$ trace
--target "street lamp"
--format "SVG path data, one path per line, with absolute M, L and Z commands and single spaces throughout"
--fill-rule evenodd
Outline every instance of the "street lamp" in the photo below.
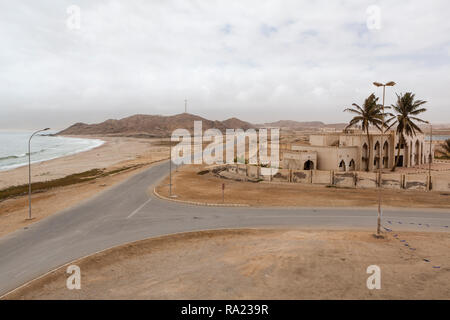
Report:
M 433 135 L 433 131 L 431 121 L 430 123 L 430 135 L 429 146 L 430 144 L 429 153 L 430 151 L 429 158 L 429 189 L 430 191 L 432 187 L 431 182 L 432 182 L 431 175 L 432 159 L 433 159 L 432 155 L 432 151 Z
M 31 191 L 32 193 L 31 184 L 31 140 L 34 135 L 40 132 L 49 130 L 51 128 L 44 128 L 46 129 L 42 129 L 35 132 L 30 136 L 28 144 L 28 149 L 29 167 L 29 212 L 27 220 L 31 220 L 32 219 L 31 214 Z
M 171 155 L 172 147 L 170 143 L 169 150 L 170 155 L 169 160 L 170 158 L 169 163 L 169 197 L 172 197 L 172 157 Z
M 382 166 L 384 161 L 384 157 L 382 157 L 382 152 L 384 145 L 384 127 L 385 123 L 384 122 L 385 114 L 384 110 L 385 100 L 385 90 L 386 86 L 393 86 L 396 84 L 393 80 L 384 84 L 377 82 L 373 82 L 373 84 L 377 87 L 383 87 L 382 111 L 382 115 L 381 138 L 381 145 L 379 151 L 379 158 L 378 162 L 379 168 L 379 173 L 378 196 L 378 206 L 377 229 L 377 235 L 380 235 L 381 221 L 381 201 L 382 197 L 381 193 L 382 173 Z
M 169 197 L 174 198 L 178 197 L 172 193 L 172 146 L 170 143 L 169 150 L 170 155 L 169 158 Z M 171 140 L 170 142 L 172 142 Z

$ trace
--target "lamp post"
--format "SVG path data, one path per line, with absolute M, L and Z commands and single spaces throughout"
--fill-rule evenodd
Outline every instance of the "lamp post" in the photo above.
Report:
M 430 144 L 429 153 L 430 153 L 429 156 L 429 190 L 433 189 L 432 188 L 432 187 L 431 180 L 432 182 L 431 175 L 431 171 L 432 163 L 433 155 L 432 157 L 432 152 L 433 134 L 432 125 L 430 122 L 430 135 L 429 146 Z
M 172 159 L 171 152 L 172 148 L 170 144 L 169 151 L 170 155 L 169 166 L 169 197 L 172 197 Z
M 377 235 L 380 235 L 381 221 L 381 203 L 382 197 L 381 188 L 382 178 L 381 180 L 382 174 L 382 168 L 384 160 L 384 157 L 382 157 L 382 153 L 384 145 L 384 136 L 385 114 L 384 110 L 385 102 L 385 90 L 386 86 L 393 86 L 396 84 L 393 80 L 389 82 L 384 84 L 377 82 L 372 83 L 377 87 L 383 87 L 382 110 L 382 115 L 381 138 L 381 143 L 379 151 L 379 162 L 378 160 L 379 168 L 379 173 L 378 196 L 378 206 L 377 229 Z
M 28 149 L 29 167 L 29 211 L 28 218 L 25 220 L 30 220 L 32 219 L 31 214 L 31 194 L 32 190 L 31 185 L 31 140 L 35 134 L 39 133 L 40 132 L 49 130 L 51 128 L 44 128 L 46 129 L 42 129 L 35 132 L 30 136 L 28 143 Z
M 174 198 L 178 197 L 172 193 L 172 146 L 170 143 L 169 151 L 170 155 L 169 160 L 169 197 Z M 176 167 L 176 164 L 175 165 Z

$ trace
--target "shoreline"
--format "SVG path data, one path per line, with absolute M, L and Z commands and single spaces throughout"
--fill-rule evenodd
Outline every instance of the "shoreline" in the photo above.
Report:
M 151 140 L 141 141 L 132 138 L 91 136 L 92 137 L 79 136 L 78 138 L 104 141 L 101 145 L 82 151 L 55 158 L 32 163 L 31 169 L 33 182 L 40 182 L 62 178 L 68 175 L 82 172 L 97 168 L 100 169 L 116 165 L 121 162 L 135 159 L 143 154 L 145 150 L 142 146 L 142 142 L 148 146 Z M 28 165 L 13 168 L 13 169 L 0 171 L 0 190 L 12 186 L 28 183 Z M 69 138 L 73 136 L 63 136 Z
M 48 181 L 64 178 L 70 175 L 83 173 L 94 169 L 98 169 L 108 173 L 85 181 L 73 184 L 51 188 L 42 192 L 36 192 L 32 194 L 34 220 L 25 220 L 28 213 L 28 197 L 24 195 L 15 196 L 0 201 L 0 238 L 10 233 L 28 226 L 49 216 L 80 203 L 111 187 L 129 177 L 144 170 L 158 161 L 168 159 L 168 147 L 158 143 L 158 139 L 146 139 L 115 137 L 100 137 L 106 142 L 98 147 L 87 151 L 39 163 L 32 166 L 32 183 Z M 16 185 L 28 184 L 28 167 L 24 166 L 12 170 L 0 172 L 0 190 Z
M 74 155 L 92 150 L 93 150 L 100 147 L 106 143 L 106 141 L 102 139 L 96 138 L 77 137 L 71 136 L 55 136 L 58 137 L 62 137 L 72 139 L 81 139 L 97 141 L 99 142 L 99 144 L 92 146 L 87 147 L 79 150 L 67 153 L 62 155 L 44 159 L 31 161 L 31 164 L 35 164 L 53 160 L 58 159 L 65 157 Z M 28 165 L 28 162 L 21 164 L 10 165 L 5 167 L 0 167 L 0 173 L 12 170 L 23 167 Z M 25 156 L 27 155 L 26 153 Z

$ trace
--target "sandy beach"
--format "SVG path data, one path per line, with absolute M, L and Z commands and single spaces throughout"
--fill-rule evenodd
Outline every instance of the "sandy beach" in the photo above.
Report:
M 106 142 L 99 147 L 83 152 L 43 162 L 32 164 L 32 181 L 34 182 L 50 180 L 60 178 L 68 175 L 85 171 L 97 168 L 101 169 L 111 167 L 120 164 L 122 165 L 124 161 L 140 160 L 144 161 L 152 159 L 151 153 L 162 153 L 169 150 L 165 147 L 153 147 L 159 139 L 144 139 L 120 137 L 82 136 L 75 136 L 78 138 L 100 139 Z M 0 171 L 0 190 L 10 186 L 28 183 L 28 166 L 23 166 L 7 171 Z
M 40 192 L 32 194 L 33 212 L 33 221 L 26 220 L 28 209 L 28 196 L 20 196 L 0 201 L 0 237 L 35 222 L 87 199 L 151 165 L 151 164 L 168 158 L 169 147 L 160 144 L 161 139 L 148 139 L 117 137 L 97 137 L 88 136 L 87 138 L 94 138 L 106 141 L 102 146 L 88 151 L 39 163 L 32 164 L 32 182 L 52 180 L 93 169 L 102 169 L 109 171 L 126 169 L 118 173 L 98 178 L 92 181 L 51 189 L 45 192 Z M 0 190 L 10 186 L 28 183 L 28 167 L 24 166 L 12 170 L 0 172 Z

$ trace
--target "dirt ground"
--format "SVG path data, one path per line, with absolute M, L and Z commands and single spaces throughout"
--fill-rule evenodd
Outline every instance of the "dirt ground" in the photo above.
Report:
M 444 174 L 450 177 L 450 160 L 441 160 L 435 159 L 431 167 L 431 174 L 432 176 L 436 175 L 440 175 Z M 411 174 L 429 174 L 429 164 L 422 164 L 412 167 L 406 167 L 408 168 L 399 167 L 396 169 L 396 173 Z M 383 173 L 392 173 L 391 169 L 383 169 Z
M 108 142 L 100 147 L 86 152 L 33 165 L 34 176 L 32 181 L 39 181 L 48 180 L 40 173 L 48 171 L 47 177 L 58 178 L 96 168 L 105 168 L 110 171 L 134 165 L 143 165 L 139 168 L 127 170 L 108 176 L 96 179 L 92 181 L 54 189 L 40 193 L 32 194 L 32 212 L 33 220 L 26 220 L 28 213 L 28 196 L 21 196 L 0 202 L 0 237 L 40 220 L 57 212 L 75 205 L 89 198 L 123 180 L 130 176 L 148 168 L 151 164 L 164 159 L 168 159 L 169 146 L 161 146 L 159 140 L 150 139 L 98 137 Z M 22 172 L 24 168 L 17 169 L 0 173 L 0 179 L 3 185 L 15 185 L 21 183 L 27 173 Z
M 315 207 L 355 207 L 378 206 L 378 189 L 371 189 L 333 188 L 317 185 L 306 185 L 290 183 L 283 183 L 243 182 L 219 178 L 210 173 L 199 175 L 198 173 L 206 168 L 200 165 L 187 165 L 179 168 L 172 176 L 172 194 L 176 195 L 176 199 L 181 200 L 208 203 L 222 203 L 222 184 L 225 183 L 224 203 L 247 204 L 253 206 L 292 206 Z M 383 206 L 396 207 L 450 208 L 450 194 L 442 192 L 432 192 L 409 190 L 382 190 Z M 157 186 L 157 192 L 164 196 L 168 196 L 168 177 Z
M 448 233 L 431 233 L 404 232 L 398 235 L 417 250 L 410 250 L 391 234 L 385 234 L 385 239 L 375 239 L 369 231 L 320 231 L 289 229 L 245 229 L 195 232 L 150 239 L 114 248 L 71 263 L 81 267 L 81 290 L 67 290 L 66 285 L 67 275 L 65 266 L 13 292 L 5 299 L 450 299 L 450 237 Z M 381 270 L 381 289 L 369 290 L 366 285 L 368 276 L 367 267 L 371 265 L 378 265 Z

